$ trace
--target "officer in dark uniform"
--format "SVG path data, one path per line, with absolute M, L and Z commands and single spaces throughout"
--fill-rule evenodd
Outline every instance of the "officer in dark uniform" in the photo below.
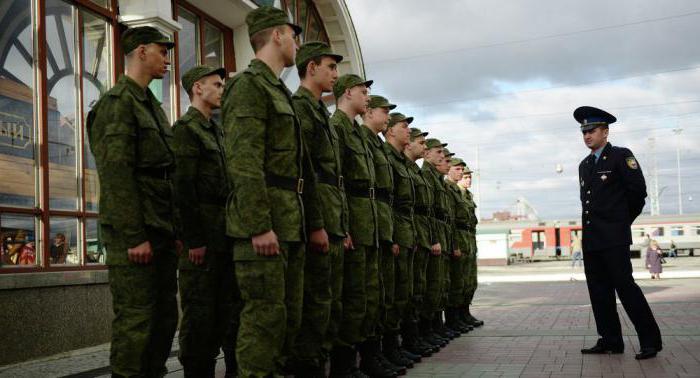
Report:
M 635 359 L 653 358 L 663 348 L 660 331 L 642 291 L 633 279 L 629 247 L 632 243 L 631 234 L 631 224 L 642 211 L 645 203 L 646 187 L 642 171 L 630 149 L 612 146 L 607 140 L 610 125 L 616 121 L 615 117 L 605 111 L 592 107 L 584 106 L 575 110 L 574 117 L 581 125 L 584 142 L 592 153 L 579 164 L 580 197 L 582 204 L 583 246 L 585 273 L 598 333 L 601 337 L 594 346 L 580 351 L 585 354 L 623 353 L 624 349 L 620 323 L 616 308 L 615 291 L 619 297 L 638 334 L 641 348 Z

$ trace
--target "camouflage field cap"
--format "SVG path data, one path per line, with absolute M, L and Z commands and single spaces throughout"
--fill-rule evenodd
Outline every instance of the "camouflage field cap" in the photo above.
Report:
M 181 79 L 182 85 L 186 92 L 190 92 L 191 88 L 193 87 L 194 83 L 204 77 L 216 74 L 220 76 L 224 80 L 226 75 L 226 70 L 223 68 L 216 68 L 204 65 L 200 65 L 192 68 L 185 72 Z
M 443 151 L 443 155 L 447 158 L 453 157 L 455 154 L 456 153 L 452 153 L 446 148 L 444 148 Z
M 148 26 L 129 28 L 122 36 L 121 42 L 124 54 L 128 54 L 139 46 L 154 43 L 165 46 L 169 49 L 173 48 L 176 44 L 154 27 Z
M 248 34 L 251 36 L 265 29 L 281 25 L 288 25 L 293 28 L 297 35 L 301 34 L 303 29 L 299 26 L 290 22 L 287 15 L 283 10 L 269 6 L 262 6 L 250 12 L 246 17 L 246 23 L 248 27 Z
M 384 97 L 379 95 L 371 95 L 369 99 L 369 108 L 387 108 L 391 110 L 395 109 L 398 105 L 392 104 Z
M 318 57 L 327 56 L 333 58 L 338 63 L 343 60 L 343 56 L 333 53 L 330 48 L 326 43 L 318 41 L 304 43 L 298 50 L 296 56 L 295 63 L 298 69 L 302 67 L 302 66 L 307 64 L 309 60 Z
M 411 128 L 410 131 L 410 137 L 413 139 L 421 136 L 424 137 L 428 135 L 430 133 L 426 132 L 422 132 L 420 129 L 416 128 Z
M 441 147 L 442 148 L 446 147 L 449 144 L 445 143 L 441 143 L 438 139 L 432 138 L 430 138 L 426 140 L 426 146 L 428 149 Z
M 340 98 L 346 90 L 352 88 L 356 86 L 363 85 L 369 88 L 372 84 L 374 80 L 366 80 L 357 75 L 353 74 L 347 74 L 340 77 L 336 82 L 333 87 L 333 93 L 336 99 Z
M 388 123 L 388 127 L 391 127 L 401 122 L 405 122 L 410 125 L 413 121 L 413 117 L 407 117 L 401 113 L 397 112 L 395 112 L 390 114 L 390 118 Z
M 474 172 L 468 167 L 468 164 L 467 166 L 465 162 L 463 173 L 466 174 L 470 174 Z
M 454 158 L 450 159 L 450 166 L 461 166 L 466 167 L 466 164 L 462 159 L 458 158 Z

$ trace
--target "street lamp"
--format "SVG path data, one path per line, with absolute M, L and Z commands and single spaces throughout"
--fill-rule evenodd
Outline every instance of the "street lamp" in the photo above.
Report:
M 677 171 L 677 176 L 678 198 L 678 207 L 679 215 L 683 214 L 682 200 L 683 202 L 682 193 L 681 181 L 680 158 L 680 135 L 683 129 L 679 127 L 672 130 L 676 135 L 676 149 Z

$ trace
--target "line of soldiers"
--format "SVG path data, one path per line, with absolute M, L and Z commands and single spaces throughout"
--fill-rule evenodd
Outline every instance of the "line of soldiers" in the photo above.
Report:
M 154 27 L 129 28 L 122 36 L 127 72 L 96 104 L 87 117 L 87 132 L 101 182 L 100 227 L 105 246 L 115 316 L 112 329 L 111 361 L 113 376 L 163 376 L 178 321 L 177 297 L 178 281 L 182 311 L 179 358 L 188 377 L 213 376 L 218 350 L 224 351 L 227 376 L 264 377 L 282 374 L 325 378 L 328 361 L 332 377 L 395 377 L 446 345 L 450 340 L 483 324 L 468 312 L 476 287 L 475 205 L 470 194 L 471 170 L 437 139 L 426 139 L 428 133 L 409 126 L 414 119 L 397 112 L 387 98 L 367 93 L 373 82 L 351 74 L 338 77 L 337 65 L 343 58 L 321 42 L 308 42 L 298 48 L 296 38 L 302 28 L 289 22 L 283 11 L 265 5 L 251 12 L 246 20 L 255 57 L 247 70 L 224 82 L 225 70 L 198 65 L 182 75 L 182 85 L 193 104 L 172 128 L 147 84 L 166 75 L 172 43 Z M 292 94 L 279 77 L 284 68 L 296 65 L 302 85 Z M 333 92 L 338 107 L 331 116 L 322 100 L 323 92 Z M 212 120 L 212 112 L 221 106 L 223 127 Z

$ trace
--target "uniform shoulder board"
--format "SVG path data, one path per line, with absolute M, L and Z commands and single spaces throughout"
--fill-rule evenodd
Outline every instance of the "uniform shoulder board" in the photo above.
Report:
M 636 170 L 640 167 L 639 166 L 635 158 L 636 157 L 631 156 L 626 158 L 626 162 L 627 166 L 631 169 Z

